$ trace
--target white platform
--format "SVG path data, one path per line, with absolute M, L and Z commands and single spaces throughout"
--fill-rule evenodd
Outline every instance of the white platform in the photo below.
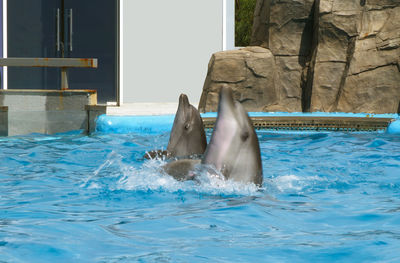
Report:
M 121 106 L 107 106 L 107 115 L 120 116 L 138 116 L 159 115 L 168 115 L 175 114 L 179 103 L 129 103 Z M 194 103 L 196 108 L 198 103 Z

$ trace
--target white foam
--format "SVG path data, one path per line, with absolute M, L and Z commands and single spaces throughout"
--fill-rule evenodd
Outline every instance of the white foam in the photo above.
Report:
M 112 152 L 105 162 L 96 169 L 93 174 L 86 179 L 81 186 L 89 188 L 105 187 L 109 190 L 144 191 L 151 191 L 176 192 L 181 191 L 217 195 L 254 195 L 258 193 L 260 189 L 252 183 L 246 184 L 229 180 L 225 180 L 223 176 L 210 169 L 201 166 L 196 168 L 196 180 L 180 182 L 168 175 L 163 171 L 162 166 L 166 164 L 166 160 L 158 159 L 146 160 L 141 165 L 133 166 L 122 162 L 122 157 Z M 114 168 L 118 167 L 119 171 L 113 174 L 101 175 L 103 170 L 110 167 Z

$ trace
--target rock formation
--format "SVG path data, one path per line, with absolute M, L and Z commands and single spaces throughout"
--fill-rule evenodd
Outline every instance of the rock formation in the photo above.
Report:
M 300 1 L 286 0 L 257 0 L 253 28 L 252 45 L 258 47 L 248 47 L 238 50 L 219 52 L 212 56 L 199 107 L 200 111 L 216 111 L 218 89 L 225 83 L 233 87 L 236 98 L 243 103 L 247 111 L 326 111 L 383 113 L 398 112 L 400 107 L 400 0 L 304 0 Z
M 276 104 L 278 100 L 278 95 L 275 89 L 274 81 L 275 69 L 275 60 L 270 50 L 259 47 L 247 47 L 242 49 L 225 52 L 220 52 L 213 54 L 209 64 L 208 73 L 205 82 L 204 89 L 200 101 L 202 111 L 217 111 L 219 90 L 224 83 L 233 88 L 235 98 L 241 102 L 248 111 L 261 111 L 265 107 Z

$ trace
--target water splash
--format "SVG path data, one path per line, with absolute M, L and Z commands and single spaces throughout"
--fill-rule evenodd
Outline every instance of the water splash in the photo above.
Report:
M 222 174 L 201 165 L 197 166 L 195 170 L 196 175 L 196 180 L 183 181 L 178 181 L 166 174 L 162 167 L 168 162 L 163 159 L 154 159 L 146 160 L 140 164 L 132 164 L 124 163 L 122 156 L 112 152 L 109 155 L 106 161 L 95 170 L 92 175 L 85 179 L 81 186 L 90 189 L 100 189 L 112 191 L 120 190 L 129 191 L 153 191 L 174 193 L 180 191 L 214 195 L 256 195 L 261 189 L 252 183 L 246 184 L 225 179 Z

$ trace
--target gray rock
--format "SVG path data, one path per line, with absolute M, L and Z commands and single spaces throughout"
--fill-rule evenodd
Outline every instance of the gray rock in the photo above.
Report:
M 400 0 L 257 0 L 253 27 L 251 44 L 260 48 L 250 47 L 239 50 L 219 52 L 212 56 L 199 107 L 201 111 L 216 111 L 219 87 L 223 84 L 229 84 L 233 89 L 236 98 L 243 103 L 247 111 L 323 111 L 368 112 L 372 113 L 395 112 L 399 111 L 400 88 Z
M 312 21 L 313 15 L 312 13 L 314 0 L 303 0 L 301 1 L 285 0 L 279 1 L 266 1 L 271 3 L 270 4 L 269 35 L 269 43 L 268 47 L 274 55 L 289 56 L 307 56 L 309 55 L 312 38 Z
M 336 111 L 343 112 L 357 112 L 380 113 L 397 113 L 399 107 L 400 97 L 400 78 L 399 69 L 394 65 L 387 65 L 389 66 L 380 67 L 370 71 L 363 72 L 359 74 L 348 76 L 347 80 L 337 106 Z
M 301 99 L 302 95 L 301 83 L 302 71 L 302 66 L 300 62 L 298 56 L 275 56 L 276 64 L 276 88 L 279 98 L 278 104 L 273 107 L 264 107 L 264 111 L 279 111 L 298 112 L 302 111 Z
M 396 112 L 400 98 L 400 90 L 399 71 L 395 69 L 396 62 L 400 55 L 399 43 L 400 39 L 400 1 L 365 1 L 364 6 L 362 1 L 354 0 L 343 1 L 339 0 L 319 0 L 319 7 L 325 11 L 316 13 L 318 44 L 311 62 L 313 66 L 310 70 L 312 77 L 308 79 L 312 86 L 310 108 L 305 110 L 318 111 L 369 112 L 371 113 Z
M 217 111 L 219 89 L 225 84 L 232 87 L 235 98 L 243 104 L 248 111 L 261 111 L 267 105 L 275 104 L 277 100 L 277 94 L 275 90 L 274 80 L 275 70 L 275 61 L 271 52 L 267 49 L 260 47 L 247 47 L 243 49 L 214 53 L 210 61 L 207 75 L 199 105 L 200 112 Z

